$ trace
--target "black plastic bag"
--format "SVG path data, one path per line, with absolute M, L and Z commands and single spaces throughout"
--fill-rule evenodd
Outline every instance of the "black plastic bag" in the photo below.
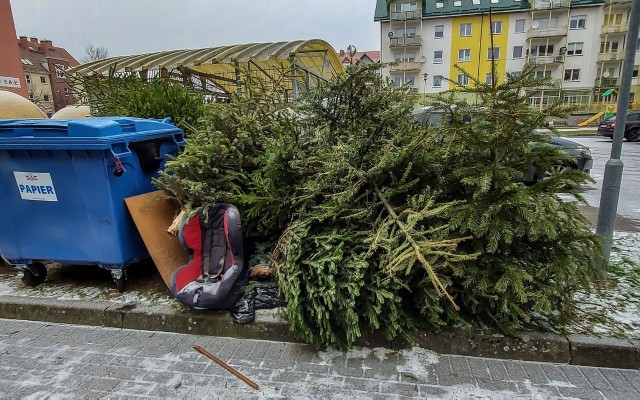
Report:
M 260 309 L 268 309 L 278 307 L 283 304 L 278 296 L 278 286 L 273 283 L 267 283 L 259 286 L 254 286 L 251 290 L 241 297 L 238 301 L 230 310 L 231 315 L 235 323 L 246 323 L 253 322 L 255 318 L 255 310 Z

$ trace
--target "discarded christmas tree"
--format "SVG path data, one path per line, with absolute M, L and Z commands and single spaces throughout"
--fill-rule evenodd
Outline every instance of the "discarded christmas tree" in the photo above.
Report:
M 557 104 L 538 111 L 529 107 L 524 88 L 540 85 L 530 70 L 501 84 L 485 85 L 479 82 L 463 90 L 479 100 L 472 106 L 457 99 L 459 93 L 440 96 L 433 106 L 452 111 L 444 124 L 427 129 L 416 124 L 411 115 L 413 97 L 380 77 L 378 66 L 365 66 L 326 86 L 309 89 L 289 111 L 278 111 L 279 105 L 264 98 L 236 98 L 232 104 L 209 107 L 183 153 L 170 163 L 158 183 L 191 209 L 218 201 L 232 202 L 240 208 L 249 236 L 273 243 L 272 261 L 293 332 L 300 338 L 315 345 L 350 346 L 367 330 L 379 331 L 387 337 L 409 336 L 415 326 L 437 329 L 461 320 L 492 322 L 511 333 L 531 322 L 570 319 L 574 310 L 573 293 L 591 291 L 590 262 L 599 255 L 597 241 L 572 199 L 580 201 L 579 187 L 590 179 L 587 174 L 569 169 L 529 183 L 529 176 L 541 177 L 554 166 L 572 162 L 569 156 L 549 144 L 549 136 L 534 130 L 543 126 L 546 117 L 566 112 Z
M 534 78 L 533 68 L 528 68 L 519 76 L 509 76 L 505 82 L 485 84 L 472 79 L 472 87 L 457 89 L 477 98 L 477 104 L 457 103 L 451 94 L 442 96 L 433 104 L 436 108 L 454 110 L 449 120 L 435 129 L 430 137 L 430 148 L 434 162 L 430 178 L 441 193 L 441 199 L 464 201 L 446 217 L 449 233 L 474 237 L 461 245 L 466 251 L 481 253 L 476 261 L 457 264 L 452 285 L 459 305 L 470 315 L 480 318 L 487 316 L 509 333 L 529 322 L 538 322 L 548 318 L 560 324 L 572 318 L 575 312 L 573 297 L 577 291 L 591 292 L 592 262 L 601 256 L 597 239 L 576 205 L 583 200 L 579 190 L 592 179 L 587 174 L 570 167 L 576 161 L 556 146 L 551 145 L 549 133 L 540 131 L 548 117 L 564 117 L 569 110 L 556 102 L 541 109 L 530 107 L 526 89 L 542 86 L 547 82 Z M 569 167 L 555 173 L 554 166 Z

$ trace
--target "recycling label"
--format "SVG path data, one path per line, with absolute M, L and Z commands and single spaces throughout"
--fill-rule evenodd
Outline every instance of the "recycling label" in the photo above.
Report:
M 58 201 L 50 173 L 45 173 L 23 172 L 14 171 L 14 174 L 19 192 L 23 200 L 42 201 Z

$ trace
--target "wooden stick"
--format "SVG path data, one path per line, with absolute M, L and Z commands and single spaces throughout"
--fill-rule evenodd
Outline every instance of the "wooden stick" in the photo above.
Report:
M 197 345 L 193 345 L 193 348 L 202 354 L 206 356 L 227 370 L 253 388 L 257 390 L 260 389 L 258 385 L 247 377 L 212 354 L 210 353 L 200 346 L 196 344 Z

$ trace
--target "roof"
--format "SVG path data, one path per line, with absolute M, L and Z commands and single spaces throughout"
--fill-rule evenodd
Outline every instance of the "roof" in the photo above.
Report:
M 533 0 L 475 0 L 480 4 L 474 4 L 474 0 L 460 0 L 460 5 L 456 6 L 457 1 L 451 0 L 421 0 L 419 8 L 422 8 L 422 18 L 434 18 L 447 16 L 466 15 L 472 15 L 484 13 L 488 13 L 490 10 L 497 13 L 522 10 L 530 10 Z M 376 7 L 374 17 L 374 21 L 389 21 L 389 6 L 390 0 L 376 0 Z M 571 7 L 582 6 L 591 6 L 603 4 L 605 0 L 571 0 Z M 437 3 L 442 4 L 439 8 Z
M 433 0 L 425 0 L 426 6 L 423 10 L 423 17 L 430 17 L 465 15 L 487 13 L 490 11 L 497 13 L 511 11 L 530 10 L 530 3 L 526 0 L 521 1 L 511 0 L 480 0 L 478 5 L 474 4 L 472 0 L 460 0 L 460 6 L 454 6 L 458 2 L 453 1 Z M 444 7 L 438 8 L 436 3 L 441 3 Z
M 352 58 L 353 62 L 357 62 L 364 58 L 368 58 L 372 63 L 380 62 L 380 51 L 366 51 L 362 52 L 356 52 Z M 348 63 L 351 59 L 348 53 L 341 51 L 339 56 L 342 63 Z
M 42 42 L 34 38 L 31 41 L 27 41 L 25 45 L 29 48 L 26 48 L 20 45 L 20 40 L 18 39 L 17 41 L 20 52 L 21 58 L 29 60 L 33 65 L 23 64 L 25 71 L 36 73 L 49 74 L 48 67 L 41 66 L 43 64 L 47 64 L 47 59 L 51 59 L 54 64 L 56 60 L 65 60 L 71 68 L 80 64 L 67 50 L 61 47 L 55 47 L 51 44 L 47 47 L 47 51 L 45 52 L 42 46 Z
M 48 66 L 47 62 L 46 57 L 43 53 L 36 51 L 25 50 L 20 47 L 20 55 L 21 59 L 28 60 L 31 64 L 22 63 L 25 72 L 41 74 L 45 75 L 49 75 L 49 70 L 44 66 Z
M 112 68 L 117 72 L 135 72 L 164 70 L 171 71 L 185 71 L 193 75 L 224 77 L 218 83 L 228 92 L 235 90 L 237 75 L 237 68 L 263 72 L 275 69 L 288 71 L 294 65 L 311 74 L 326 80 L 331 80 L 337 76 L 344 74 L 344 69 L 334 49 L 326 41 L 316 39 L 269 43 L 253 43 L 198 49 L 172 50 L 136 55 L 122 56 L 93 61 L 74 68 L 69 72 L 82 75 L 107 74 Z

